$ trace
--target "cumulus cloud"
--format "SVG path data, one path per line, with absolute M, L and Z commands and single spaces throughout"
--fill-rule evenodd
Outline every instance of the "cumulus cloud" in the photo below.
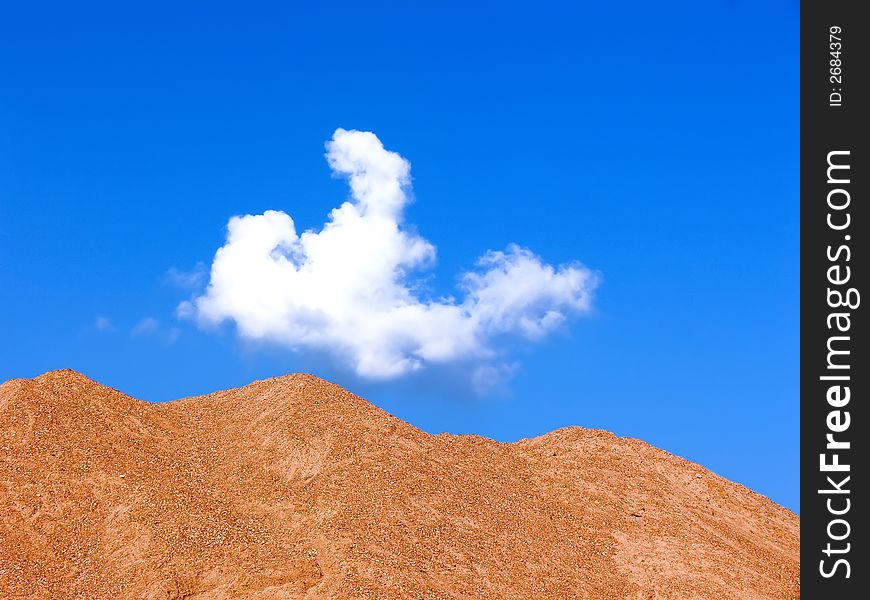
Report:
M 230 218 L 226 242 L 215 254 L 206 291 L 179 306 L 178 315 L 196 318 L 203 327 L 232 320 L 242 338 L 272 342 L 293 348 L 325 351 L 345 361 L 358 375 L 370 378 L 392 378 L 423 368 L 426 364 L 459 361 L 476 361 L 483 379 L 493 378 L 500 368 L 484 366 L 500 357 L 499 343 L 510 336 L 539 341 L 573 314 L 588 312 L 597 280 L 595 273 L 577 263 L 553 267 L 529 250 L 514 244 L 501 251 L 487 251 L 459 281 L 460 298 L 425 299 L 413 283 L 413 275 L 434 265 L 437 251 L 431 243 L 403 225 L 403 213 L 410 200 L 410 163 L 398 154 L 387 150 L 372 132 L 337 130 L 326 146 L 326 158 L 334 173 L 348 179 L 352 198 L 333 210 L 321 230 L 298 233 L 291 215 L 276 210 Z

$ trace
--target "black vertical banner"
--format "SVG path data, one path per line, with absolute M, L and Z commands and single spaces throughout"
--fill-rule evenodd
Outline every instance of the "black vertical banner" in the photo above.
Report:
M 867 499 L 868 475 L 865 456 L 870 453 L 867 404 L 870 390 L 870 366 L 866 354 L 868 335 L 865 298 L 868 264 L 866 237 L 870 236 L 870 213 L 867 209 L 870 173 L 867 143 L 870 102 L 865 88 L 870 66 L 867 56 L 867 41 L 870 36 L 870 21 L 859 17 L 860 2 L 803 2 L 801 17 L 801 527 L 801 585 L 804 598 L 870 598 L 870 566 L 868 562 Z

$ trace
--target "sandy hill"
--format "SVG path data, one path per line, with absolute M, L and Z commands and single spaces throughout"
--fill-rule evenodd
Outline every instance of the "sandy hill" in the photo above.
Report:
M 799 598 L 799 520 L 794 514 L 753 492 L 645 443 L 594 430 L 570 428 L 508 445 L 477 436 L 429 435 L 393 417 L 357 396 L 311 375 L 299 374 L 257 382 L 242 388 L 161 404 L 141 402 L 70 371 L 54 371 L 31 380 L 11 380 L 0 387 L 0 598 L 276 598 L 419 599 Z

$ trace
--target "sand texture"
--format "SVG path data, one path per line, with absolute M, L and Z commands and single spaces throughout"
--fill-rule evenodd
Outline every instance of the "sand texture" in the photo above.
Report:
M 428 435 L 349 392 L 310 375 L 298 374 L 254 383 L 242 388 L 161 404 L 139 401 L 68 370 L 3 383 L 0 395 L 0 598 L 309 599 L 625 599 L 791 599 L 799 597 L 799 521 L 796 515 L 748 489 L 643 442 L 595 430 L 568 428 L 508 445 L 477 436 Z

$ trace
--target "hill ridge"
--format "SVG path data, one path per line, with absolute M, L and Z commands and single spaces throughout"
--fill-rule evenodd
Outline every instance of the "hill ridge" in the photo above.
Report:
M 570 427 L 506 444 L 478 436 L 428 435 L 356 395 L 312 374 L 292 374 L 254 382 L 246 386 L 163 403 L 142 402 L 68 369 L 0 385 L 0 506 L 0 596 L 120 598 L 636 598 L 799 598 L 799 520 L 792 512 L 697 465 L 642 442 L 598 430 Z

